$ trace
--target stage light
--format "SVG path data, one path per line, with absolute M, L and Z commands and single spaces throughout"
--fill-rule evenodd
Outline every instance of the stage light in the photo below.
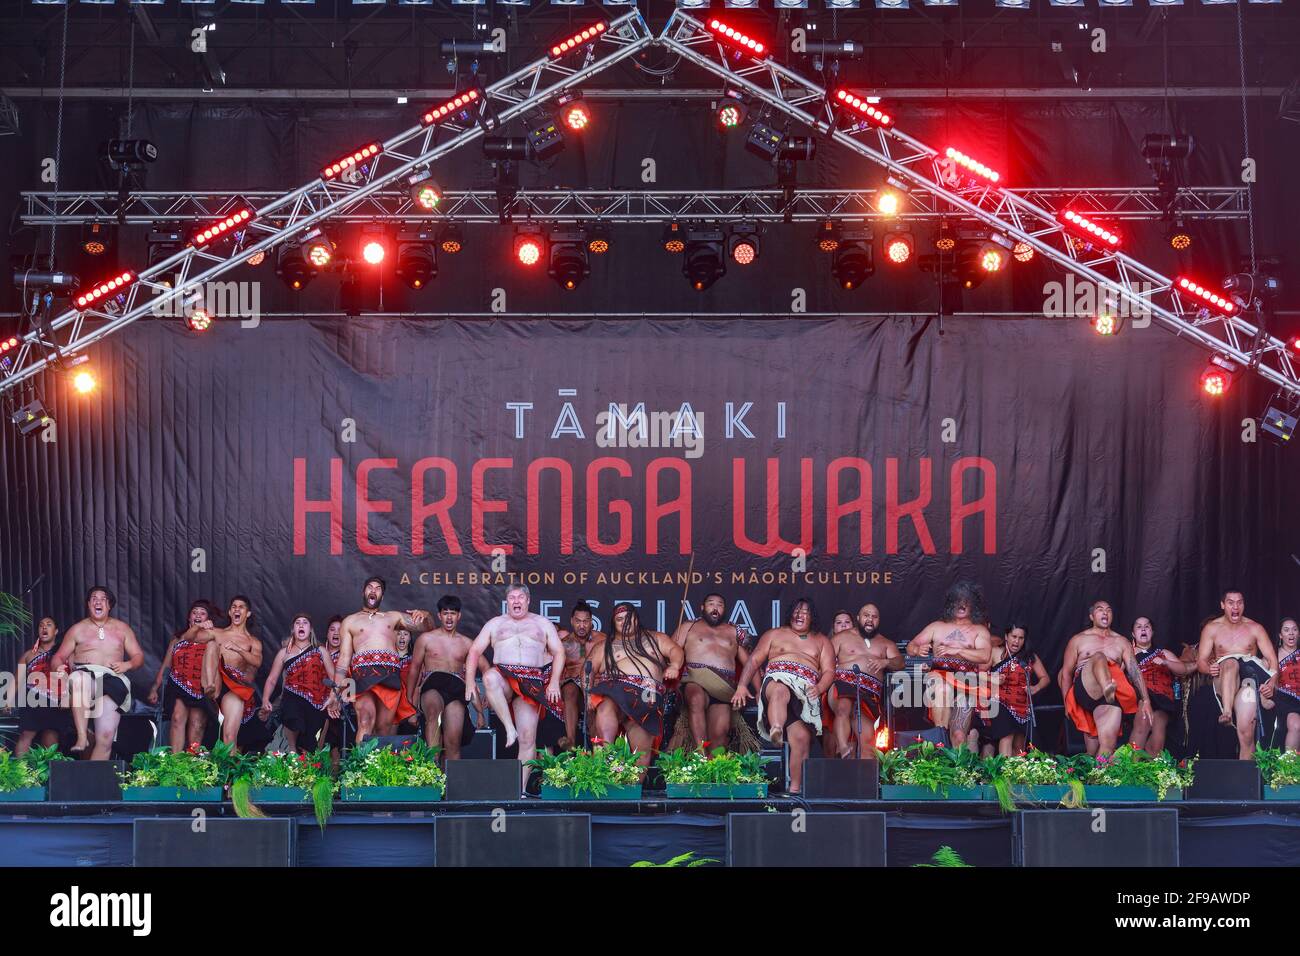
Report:
M 987 243 L 980 249 L 979 263 L 984 272 L 993 273 L 1000 271 L 1005 263 L 1005 254 L 1004 250 L 991 243 Z
M 587 248 L 590 253 L 597 255 L 603 255 L 609 252 L 612 244 L 610 232 L 607 226 L 602 223 L 597 223 L 588 231 Z
M 934 245 L 936 250 L 940 252 L 950 252 L 956 247 L 956 233 L 947 222 L 941 222 L 940 226 L 936 234 Z
M 82 225 L 81 246 L 82 250 L 89 255 L 96 256 L 103 255 L 111 245 L 110 229 L 106 224 L 95 222 Z
M 10 416 L 12 424 L 17 428 L 21 436 L 29 436 L 36 433 L 49 424 L 53 420 L 39 399 L 34 399 L 26 405 L 14 410 Z
M 683 265 L 683 274 L 697 291 L 702 291 L 710 287 L 726 273 L 726 266 L 723 250 L 724 235 L 720 228 L 710 225 L 697 225 L 687 227 L 685 238 L 685 255 Z
M 1017 241 L 1014 245 L 1012 251 L 1013 258 L 1018 262 L 1023 263 L 1028 263 L 1034 259 L 1036 251 L 1032 245 L 1024 241 Z
M 999 182 L 1001 177 L 999 173 L 961 151 L 949 146 L 945 151 L 946 158 L 975 176 L 995 184 Z
M 452 117 L 459 116 L 464 120 L 469 119 L 469 112 L 472 107 L 480 98 L 481 94 L 478 89 L 467 89 L 441 104 L 425 112 L 421 118 L 422 125 L 427 126 L 436 125 Z
M 818 248 L 821 252 L 828 253 L 834 252 L 839 247 L 839 233 L 838 228 L 832 220 L 824 220 L 818 227 L 816 242 Z
M 102 154 L 112 169 L 116 170 L 141 166 L 146 163 L 153 163 L 158 157 L 158 151 L 156 146 L 148 140 L 110 140 L 103 148 Z
M 1203 393 L 1213 398 L 1222 397 L 1231 387 L 1236 378 L 1240 374 L 1241 368 L 1229 359 L 1217 354 L 1212 357 L 1201 375 L 1200 384 Z
M 545 160 L 562 151 L 565 147 L 564 133 L 554 119 L 547 117 L 529 128 L 526 132 L 528 147 L 532 158 L 539 160 Z
M 1237 311 L 1236 304 L 1216 290 L 1206 287 L 1187 277 L 1180 276 L 1176 279 L 1174 287 L 1181 293 L 1198 300 L 1202 304 L 1208 307 L 1212 306 L 1225 315 L 1234 315 Z
M 1 340 L 0 341 L 0 353 L 4 353 L 17 348 L 20 341 L 17 336 L 9 336 L 11 337 Z
M 914 239 L 909 231 L 893 231 L 885 234 L 882 241 L 886 259 L 890 264 L 901 265 L 907 263 L 912 257 L 914 250 Z
M 463 250 L 464 242 L 462 230 L 457 224 L 452 223 L 445 226 L 440 233 L 438 243 L 440 251 L 445 254 L 452 255 L 458 254 Z
M 1260 421 L 1261 431 L 1272 436 L 1283 443 L 1289 443 L 1294 435 L 1298 420 L 1294 400 L 1289 407 L 1281 407 L 1280 394 L 1272 399 Z
M 1066 229 L 1072 230 L 1086 240 L 1091 241 L 1095 240 L 1104 248 L 1118 249 L 1120 242 L 1119 234 L 1072 210 L 1066 210 L 1058 214 L 1057 218 Z
M 88 291 L 78 296 L 75 300 L 77 310 L 84 310 L 100 303 L 107 297 L 114 297 L 136 282 L 136 276 L 128 270 L 94 286 Z
M 266 256 L 265 250 L 259 250 L 253 253 L 246 261 L 247 265 L 255 267 L 259 265 L 265 260 Z
M 1170 227 L 1167 234 L 1169 243 L 1172 249 L 1182 253 L 1192 247 L 1193 237 L 1181 218 L 1177 218 Z
M 549 253 L 548 276 L 564 289 L 572 292 L 590 273 L 586 235 L 581 229 L 554 229 L 549 236 Z
M 841 289 L 852 290 L 858 287 L 874 273 L 874 260 L 871 231 L 859 228 L 857 229 L 841 229 L 837 246 L 832 254 L 832 274 Z
M 837 89 L 833 95 L 832 101 L 850 109 L 854 115 L 877 127 L 886 128 L 892 127 L 894 121 L 893 116 L 865 98 L 845 89 Z
M 608 28 L 607 23 L 601 21 L 567 38 L 554 46 L 550 50 L 550 57 L 554 59 L 564 56 L 573 51 L 597 40 Z
M 513 250 L 516 261 L 520 264 L 532 268 L 542 261 L 545 247 L 545 241 L 540 232 L 532 227 L 520 227 L 515 234 L 513 245 Z
M 1001 271 L 1008 256 L 1008 251 L 996 242 L 985 239 L 962 239 L 957 245 L 955 271 L 959 284 L 966 289 L 973 289 L 979 287 L 987 276 Z
M 783 164 L 804 161 L 810 161 L 815 158 L 817 145 L 816 139 L 806 136 L 793 136 L 787 135 L 781 141 L 778 152 L 778 158 Z
M 316 277 L 316 272 L 307 261 L 305 247 L 294 244 L 286 244 L 279 247 L 276 251 L 275 273 L 291 290 L 300 291 Z
M 422 289 L 437 276 L 437 266 L 436 251 L 432 229 L 411 229 L 399 231 L 396 241 L 396 264 L 395 273 L 409 289 L 416 290 Z
M 886 216 L 893 216 L 897 214 L 900 204 L 900 200 L 898 194 L 892 191 L 886 190 L 877 195 L 876 202 L 876 207 L 878 212 Z
M 318 227 L 308 230 L 301 241 L 300 247 L 303 259 L 309 265 L 318 270 L 327 268 L 333 259 L 336 244 Z
M 1148 162 L 1186 160 L 1194 150 L 1194 138 L 1188 134 L 1176 133 L 1170 134 L 1158 133 L 1145 135 L 1141 148 L 1141 154 Z
M 565 127 L 576 132 L 581 132 L 589 126 L 592 120 L 592 115 L 588 107 L 582 100 L 582 94 L 578 92 L 572 92 L 564 95 L 557 99 L 557 105 L 560 110 L 561 119 Z
M 414 205 L 426 211 L 432 211 L 437 208 L 443 197 L 442 189 L 433 177 L 432 172 L 427 168 L 410 173 L 406 178 L 407 191 Z
M 201 333 L 209 329 L 213 322 L 213 318 L 207 310 L 201 307 L 197 307 L 188 313 L 186 317 L 186 325 L 190 330 Z
M 751 265 L 758 257 L 760 249 L 760 242 L 758 234 L 758 227 L 756 222 L 743 222 L 733 225 L 728 239 L 728 254 L 732 261 L 743 266 Z
M 361 247 L 361 252 L 363 260 L 369 264 L 374 265 L 380 264 L 384 261 L 386 254 L 386 249 L 382 241 L 373 238 L 363 240 Z
M 742 52 L 759 58 L 767 56 L 767 48 L 762 42 L 734 28 L 720 20 L 715 18 L 707 21 L 707 27 L 718 39 L 736 48 Z
M 169 224 L 152 230 L 148 233 L 146 243 L 148 265 L 151 267 L 169 258 L 177 252 L 186 244 L 184 235 L 179 227 L 173 224 Z
M 678 254 L 683 252 L 685 247 L 684 238 L 684 231 L 679 223 L 675 220 L 668 223 L 663 230 L 661 241 L 665 250 L 671 254 Z
M 1022 9 L 1028 9 L 1030 5 L 1028 0 L 995 0 L 995 6 L 999 8 Z
M 754 155 L 768 162 L 775 162 L 779 155 L 782 143 L 785 137 L 783 132 L 777 130 L 763 123 L 755 121 L 752 125 L 746 141 L 745 148 Z
M 95 391 L 98 383 L 96 378 L 92 371 L 84 370 L 76 372 L 72 375 L 72 384 L 75 391 L 82 395 L 87 395 Z
M 1094 315 L 1090 319 L 1090 324 L 1096 334 L 1105 337 L 1116 336 L 1122 329 L 1122 319 L 1113 300 L 1106 299 L 1101 304 Z
M 364 168 L 368 161 L 382 151 L 382 146 L 378 143 L 371 143 L 340 159 L 328 165 L 321 170 L 320 179 L 327 181 L 336 178 L 341 174 L 354 168 Z
M 728 130 L 738 128 L 744 121 L 746 114 L 746 108 L 740 103 L 727 103 L 718 109 L 717 114 L 718 123 L 724 129 Z
M 248 208 L 243 208 L 200 230 L 190 237 L 190 244 L 198 248 L 209 245 L 221 239 L 234 235 L 244 229 L 249 222 L 256 218 L 254 211 Z

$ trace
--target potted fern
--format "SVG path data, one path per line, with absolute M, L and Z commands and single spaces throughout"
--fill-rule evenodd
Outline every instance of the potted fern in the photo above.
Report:
M 1082 776 L 1062 759 L 1031 747 L 1026 751 L 1013 756 L 997 755 L 983 759 L 983 771 L 990 797 L 998 800 L 1004 810 L 1012 811 L 1018 802 L 1041 803 L 1058 803 L 1073 807 L 1086 806 L 1086 794 Z
M 247 770 L 250 800 L 257 803 L 304 803 L 312 800 L 316 790 L 323 785 L 326 796 L 332 796 L 333 784 L 329 775 L 329 747 L 313 752 L 270 752 L 257 755 Z
M 736 754 L 718 747 L 708 755 L 699 750 L 678 749 L 660 754 L 656 764 L 663 773 L 668 798 L 730 798 L 741 797 L 766 798 L 768 789 L 767 778 L 761 766 L 759 753 Z
M 1255 752 L 1255 761 L 1265 785 L 1262 796 L 1266 800 L 1300 800 L 1300 752 L 1257 748 Z
M 0 802 L 37 802 L 45 799 L 48 779 L 48 763 L 50 759 L 67 759 L 56 753 L 58 748 L 34 748 L 22 757 L 18 757 L 5 749 L 0 749 Z
M 345 801 L 419 802 L 442 800 L 445 790 L 445 773 L 437 764 L 438 748 L 430 747 L 419 739 L 396 750 L 388 744 L 381 747 L 377 740 L 369 741 L 350 751 L 340 770 L 341 797 Z
M 1070 762 L 1084 778 L 1086 798 L 1089 802 L 1182 800 L 1183 789 L 1192 784 L 1194 761 L 1179 765 L 1166 750 L 1154 758 L 1144 750 L 1131 745 L 1125 745 L 1116 749 L 1111 755 L 1094 759 L 1085 755 Z
M 128 771 L 122 775 L 123 800 L 128 801 L 222 802 L 223 794 L 220 770 L 206 749 L 197 746 L 175 753 L 165 746 L 135 754 Z
M 640 800 L 645 769 L 636 763 L 637 754 L 633 752 L 626 738 L 621 737 L 610 743 L 599 743 L 591 751 L 564 751 L 556 755 L 542 754 L 527 765 L 541 770 L 543 779 L 541 798 L 552 800 Z
M 983 785 L 983 766 L 979 755 L 965 747 L 951 748 L 928 741 L 918 741 L 903 749 L 885 752 L 880 758 L 881 800 L 932 800 L 936 799 L 981 800 L 988 798 Z

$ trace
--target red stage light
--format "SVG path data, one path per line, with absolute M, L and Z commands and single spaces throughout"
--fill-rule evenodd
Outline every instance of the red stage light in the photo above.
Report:
M 985 271 L 991 273 L 999 271 L 1004 266 L 1005 258 L 1003 251 L 995 246 L 991 246 L 981 249 L 980 254 L 979 263 L 981 268 Z
M 572 103 L 563 110 L 563 118 L 565 125 L 572 130 L 580 131 L 586 128 L 591 122 L 591 114 L 585 105 L 581 103 Z
M 733 103 L 728 103 L 717 110 L 717 118 L 721 127 L 725 129 L 733 129 L 739 127 L 743 121 L 746 113 L 745 109 L 741 104 Z
M 893 125 L 893 117 L 865 99 L 843 89 L 838 89 L 834 95 L 834 101 L 851 109 L 857 114 L 875 126 L 887 128 Z
M 886 257 L 891 263 L 900 265 L 909 261 L 914 251 L 914 241 L 910 234 L 904 233 L 891 233 L 885 235 L 883 239 Z
M 1204 392 L 1213 397 L 1218 397 L 1226 393 L 1229 383 L 1229 377 L 1226 372 L 1218 369 L 1208 369 L 1201 375 L 1201 386 Z
M 1025 263 L 1032 261 L 1036 253 L 1034 248 L 1029 243 L 1022 241 L 1017 241 L 1013 248 L 1013 256 L 1018 262 Z
M 763 43 L 715 18 L 710 20 L 707 25 L 711 32 L 720 39 L 735 46 L 743 51 L 758 57 L 766 57 L 767 49 Z
M 365 261 L 372 265 L 377 265 L 383 262 L 386 255 L 386 249 L 382 241 L 371 239 L 364 242 L 362 249 L 362 256 Z
M 0 353 L 8 351 L 18 346 L 19 340 L 16 336 L 11 336 L 10 338 L 0 341 Z
M 306 259 L 313 266 L 317 268 L 323 268 L 328 265 L 332 258 L 332 246 L 328 241 L 320 240 L 308 244 L 306 251 Z
M 608 29 L 608 24 L 602 21 L 595 24 L 553 46 L 550 51 L 550 57 L 557 58 L 565 55 L 573 50 L 592 42 L 597 39 Z
M 469 89 L 440 105 L 426 112 L 421 119 L 422 125 L 426 126 L 435 125 L 460 112 L 479 99 L 480 94 L 477 89 Z
M 736 243 L 732 250 L 732 256 L 735 262 L 740 265 L 748 265 L 754 262 L 757 255 L 757 251 L 753 243 L 743 240 Z
M 1205 287 L 1186 277 L 1178 277 L 1175 286 L 1179 291 L 1199 299 L 1207 305 L 1212 305 L 1226 315 L 1233 315 L 1237 310 L 1237 305 L 1220 292 Z
M 187 327 L 193 331 L 200 332 L 206 331 L 211 325 L 213 320 L 211 314 L 204 309 L 198 308 L 193 311 L 186 319 Z
M 946 157 L 977 176 L 996 184 L 1000 179 L 1000 174 L 996 171 L 959 150 L 949 146 L 944 153 Z
M 255 218 L 255 213 L 249 209 L 243 209 L 226 217 L 194 234 L 189 241 L 195 246 L 202 246 L 231 233 Z
M 539 237 L 532 235 L 520 235 L 515 238 L 514 251 L 517 261 L 524 266 L 534 266 L 542 260 L 542 244 Z
M 1103 312 L 1093 317 L 1091 323 L 1094 330 L 1098 335 L 1107 336 L 1111 336 L 1117 334 L 1118 330 L 1118 318 L 1113 314 Z
M 1118 248 L 1120 241 L 1120 236 L 1113 231 L 1071 210 L 1067 210 L 1057 215 L 1058 219 L 1065 226 L 1074 230 L 1086 239 L 1091 238 L 1099 241 L 1110 248 Z
M 75 301 L 78 309 L 84 309 L 96 304 L 107 296 L 114 295 L 133 284 L 136 280 L 136 276 L 128 270 L 111 279 L 97 285 L 92 288 L 87 292 L 78 296 Z
M 334 178 L 347 169 L 362 163 L 382 152 L 382 146 L 377 143 L 372 143 L 325 167 L 321 172 L 321 179 L 326 180 Z

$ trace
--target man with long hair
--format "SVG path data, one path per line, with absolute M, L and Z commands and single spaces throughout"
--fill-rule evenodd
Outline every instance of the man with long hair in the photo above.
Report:
M 642 627 L 637 609 L 629 603 L 619 603 L 614 610 L 610 633 L 594 663 L 590 701 L 595 712 L 598 735 L 607 742 L 624 733 L 641 766 L 648 765 L 663 736 L 666 683 L 678 678 L 684 659 L 683 650 L 665 634 Z
M 928 625 L 907 644 L 907 656 L 930 658 L 925 681 L 927 698 L 931 701 L 930 716 L 934 726 L 947 729 L 951 746 L 967 746 L 978 751 L 978 733 L 972 729 L 972 718 L 980 695 L 981 672 L 987 672 L 991 662 L 993 640 L 987 627 L 988 617 L 982 588 L 973 582 L 959 581 L 947 590 L 942 617 Z
M 577 601 L 571 610 L 568 630 L 559 630 L 560 639 L 565 649 L 565 665 L 561 681 L 565 727 L 564 736 L 558 743 L 560 750 L 576 747 L 578 723 L 582 706 L 584 671 L 588 661 L 607 637 L 604 633 L 594 628 L 593 608 L 585 601 Z M 593 727 L 588 726 L 589 734 Z

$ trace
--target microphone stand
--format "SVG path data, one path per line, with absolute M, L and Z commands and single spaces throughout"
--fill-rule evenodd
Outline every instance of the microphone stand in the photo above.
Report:
M 582 711 L 581 715 L 583 730 L 583 750 L 590 750 L 590 729 L 588 725 L 588 719 L 589 711 L 587 706 L 591 680 L 592 668 L 592 661 L 588 658 L 584 664 L 584 679 L 582 683 Z
M 859 665 L 855 663 L 851 666 L 854 679 L 855 704 L 854 713 L 856 725 L 855 734 L 855 757 L 861 760 L 862 748 L 862 742 L 861 729 L 862 725 L 860 701 L 860 681 L 861 671 Z

